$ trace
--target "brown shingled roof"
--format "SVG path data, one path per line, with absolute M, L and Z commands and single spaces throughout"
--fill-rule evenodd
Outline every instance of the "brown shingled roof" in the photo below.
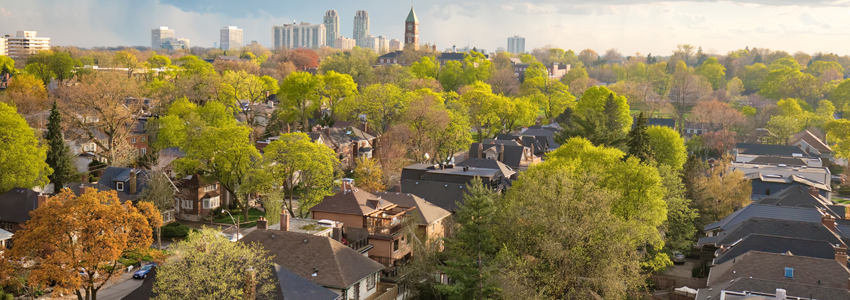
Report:
M 710 271 L 707 284 L 710 286 L 737 278 L 744 277 L 782 282 L 812 285 L 819 285 L 837 288 L 847 288 L 850 275 L 850 270 L 834 259 L 826 259 L 798 256 L 791 254 L 780 254 L 755 251 L 750 251 L 714 267 Z M 794 269 L 793 278 L 785 277 L 785 267 Z
M 378 197 L 374 195 L 359 189 L 354 189 L 353 191 L 339 192 L 332 196 L 325 197 L 322 202 L 310 208 L 310 211 L 329 212 L 356 215 L 367 215 L 377 210 L 374 206 L 369 204 L 369 200 L 378 200 Z M 385 206 L 386 204 L 381 205 Z
M 450 212 L 444 209 L 415 195 L 407 193 L 379 192 L 375 194 L 391 202 L 403 207 L 415 207 L 418 214 L 418 221 L 420 225 L 429 225 L 452 214 Z

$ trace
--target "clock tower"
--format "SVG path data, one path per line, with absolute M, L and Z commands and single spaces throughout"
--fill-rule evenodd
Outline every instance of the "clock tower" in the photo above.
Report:
M 405 22 L 405 37 L 404 44 L 406 49 L 408 45 L 412 45 L 414 50 L 419 50 L 419 23 L 413 8 L 411 8 L 410 12 Z

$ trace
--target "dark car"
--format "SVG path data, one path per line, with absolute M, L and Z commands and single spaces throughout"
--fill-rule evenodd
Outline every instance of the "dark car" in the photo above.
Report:
M 145 279 L 150 270 L 157 266 L 157 264 L 153 263 L 143 266 L 137 271 L 133 274 L 133 278 L 136 279 Z

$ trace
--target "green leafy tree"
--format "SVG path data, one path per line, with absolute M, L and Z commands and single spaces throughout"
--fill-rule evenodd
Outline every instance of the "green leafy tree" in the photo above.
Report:
M 575 98 L 570 92 L 568 87 L 559 81 L 548 78 L 548 72 L 541 76 L 526 78 L 520 88 L 521 94 L 529 96 L 534 103 L 542 110 L 547 121 L 550 122 L 567 108 L 575 106 Z M 544 66 L 543 72 L 547 72 Z M 528 70 L 525 75 L 528 76 Z
M 350 114 L 352 103 L 355 102 L 351 98 L 357 95 L 357 90 L 358 86 L 350 75 L 338 73 L 334 71 L 329 71 L 322 77 L 323 88 L 320 93 L 324 99 L 323 101 L 330 110 L 331 118 L 334 119 Z
M 761 63 L 754 63 L 753 65 L 745 66 L 743 72 L 743 76 L 739 75 L 738 77 L 743 81 L 744 88 L 747 93 L 753 93 L 759 91 L 760 86 L 765 80 L 769 72 L 768 67 Z
M 585 91 L 585 92 L 576 104 L 575 111 L 576 115 L 590 115 L 594 112 L 602 114 L 605 110 L 605 105 L 611 98 L 617 106 L 616 114 L 610 117 L 616 118 L 619 128 L 608 128 L 611 130 L 619 130 L 626 133 L 631 127 L 633 120 L 630 114 L 630 109 L 627 100 L 624 96 L 619 96 L 607 88 L 602 86 L 594 86 Z
M 153 54 L 147 61 L 148 65 L 152 68 L 161 68 L 172 65 L 171 64 L 171 59 L 165 56 L 161 55 Z
M 47 132 L 45 138 L 47 140 L 48 148 L 46 155 L 46 164 L 54 171 L 48 177 L 54 185 L 55 191 L 60 191 L 66 183 L 76 178 L 76 169 L 68 146 L 65 142 L 62 134 L 61 115 L 55 102 L 48 117 Z
M 752 185 L 740 170 L 730 168 L 731 161 L 731 157 L 726 156 L 709 169 L 707 176 L 702 174 L 698 175 L 693 179 L 694 193 L 692 206 L 698 210 L 699 214 L 698 228 L 702 228 L 702 226 L 715 222 L 737 210 L 751 203 Z
M 497 228 L 495 222 L 497 208 L 495 203 L 496 194 L 487 188 L 476 178 L 469 188 L 469 194 L 464 197 L 464 201 L 456 212 L 457 216 L 454 231 L 455 237 L 444 239 L 446 261 L 445 266 L 440 269 L 450 277 L 454 279 L 451 284 L 436 287 L 449 296 L 449 299 L 495 299 L 500 290 L 493 279 L 497 271 L 493 261 L 499 248 L 495 235 Z
M 835 107 L 842 109 L 850 103 L 850 79 L 846 79 L 839 84 L 837 86 L 831 93 L 829 93 L 828 99 L 832 101 Z
M 15 61 L 11 58 L 4 56 L 0 55 L 0 75 L 11 74 L 15 73 Z
M 56 76 L 50 68 L 49 65 L 39 62 L 35 62 L 26 65 L 25 70 L 26 73 L 31 74 L 37 77 L 42 80 L 42 82 L 46 85 L 50 83 L 51 79 L 55 78 Z
M 274 141 L 264 148 L 265 156 L 265 164 L 269 174 L 276 185 L 282 187 L 288 196 L 288 203 L 287 208 L 292 216 L 305 218 L 309 208 L 322 201 L 325 196 L 332 195 L 332 191 L 334 176 L 334 167 L 340 163 L 331 149 L 321 144 L 314 143 L 305 133 L 291 133 L 282 135 L 279 139 Z M 298 214 L 292 209 L 297 186 L 299 190 Z
M 673 171 L 677 171 L 681 170 L 687 159 L 687 152 L 683 138 L 674 130 L 668 127 L 655 125 L 648 127 L 646 131 L 649 137 L 649 144 L 652 151 L 653 158 L 660 164 L 669 166 Z
M 561 82 L 565 84 L 565 85 L 569 85 L 574 81 L 578 79 L 587 78 L 589 77 L 587 71 L 583 68 L 571 68 L 569 72 L 567 72 L 567 74 L 561 78 Z
M 674 171 L 670 166 L 664 165 L 660 165 L 658 169 L 662 179 L 662 183 L 666 190 L 666 193 L 664 198 L 667 204 L 667 219 L 662 227 L 665 234 L 665 248 L 671 251 L 679 251 L 687 254 L 691 250 L 697 230 L 695 226 L 695 222 L 698 217 L 698 213 L 695 209 L 691 208 L 691 200 L 685 197 L 685 187 L 679 172 Z
M 490 85 L 482 82 L 476 82 L 470 86 L 460 97 L 457 102 L 460 104 L 461 109 L 469 117 L 470 123 L 478 134 L 478 142 L 482 141 L 485 136 L 490 136 L 487 131 L 490 127 L 495 117 L 495 113 L 498 109 L 493 105 L 496 103 L 498 96 L 493 94 Z
M 463 76 L 463 71 L 462 64 L 457 61 L 448 61 L 442 68 L 438 77 L 440 83 L 445 91 L 456 91 L 463 83 L 462 74 Z
M 314 76 L 306 72 L 297 72 L 291 74 L 284 79 L 280 86 L 277 97 L 282 100 L 282 106 L 285 107 L 284 115 L 288 121 L 297 121 L 301 126 L 302 132 L 310 132 L 310 127 L 309 120 L 320 107 L 321 103 L 320 89 L 322 88 L 322 80 L 318 76 Z
M 410 66 L 410 70 L 416 78 L 429 78 L 436 79 L 438 76 L 440 65 L 439 60 L 429 56 L 422 56 L 419 61 L 415 62 Z
M 456 154 L 469 149 L 469 146 L 472 142 L 472 136 L 470 132 L 470 127 L 469 119 L 463 112 L 459 112 L 452 110 L 448 110 L 449 122 L 444 132 L 440 133 L 440 138 L 436 140 L 435 146 L 436 152 L 436 158 L 448 160 Z
M 804 73 L 794 68 L 786 67 L 771 71 L 765 78 L 764 82 L 760 85 L 760 89 L 759 94 L 767 98 L 773 99 L 794 98 L 802 99 L 806 101 L 812 101 L 818 97 L 820 92 L 817 78 L 809 74 Z
M 407 106 L 410 99 L 409 95 L 395 85 L 389 84 L 375 84 L 367 87 L 361 91 L 360 95 L 356 98 L 355 111 L 361 114 L 365 114 L 371 129 L 380 134 L 389 131 L 390 127 L 400 122 L 403 116 L 403 112 Z
M 319 66 L 319 70 L 325 74 L 330 71 L 334 71 L 341 74 L 349 74 L 358 85 L 363 86 L 372 81 L 375 75 L 374 74 L 373 66 L 377 59 L 378 55 L 369 48 L 364 48 L 356 47 L 349 51 L 340 52 L 324 58 Z
M 647 118 L 640 112 L 637 122 L 628 134 L 628 140 L 627 144 L 628 148 L 628 154 L 630 157 L 634 157 L 647 164 L 652 157 L 652 150 L 650 146 L 650 138 L 647 132 Z
M 468 85 L 478 81 L 487 81 L 492 75 L 491 68 L 492 70 L 492 62 L 485 57 L 484 54 L 474 51 L 470 51 L 464 55 L 462 79 L 463 83 Z
M 172 244 L 171 249 L 180 254 L 176 259 L 158 268 L 153 290 L 158 300 L 175 299 L 198 299 L 203 298 L 229 300 L 248 299 L 249 289 L 243 287 L 249 275 L 252 282 L 256 283 L 256 287 L 249 299 L 274 299 L 275 289 L 278 284 L 273 272 L 274 268 L 270 257 L 262 246 L 257 244 L 235 243 L 228 240 L 214 229 L 203 229 L 199 232 L 191 232 L 186 240 Z
M 386 187 L 383 182 L 383 173 L 381 168 L 376 159 L 368 158 L 358 158 L 356 161 L 356 166 L 353 172 L 356 183 L 357 186 L 365 191 L 372 193 L 383 191 L 387 188 Z
M 257 119 L 259 110 L 254 106 L 265 102 L 267 94 L 273 94 L 278 92 L 278 84 L 277 80 L 269 76 L 256 76 L 243 71 L 225 71 L 222 77 L 224 99 L 226 104 L 233 107 L 243 115 L 244 115 L 246 124 L 250 127 L 255 127 L 259 126 Z M 288 84 L 286 88 L 293 88 L 292 84 Z M 299 73 L 302 74 L 310 74 L 306 73 Z M 292 97 L 297 97 L 293 94 Z
M 143 179 L 145 183 L 145 188 L 141 190 L 140 199 L 143 201 L 149 202 L 161 212 L 165 212 L 174 208 L 175 200 L 175 195 L 177 187 L 170 180 L 165 173 L 157 171 L 152 171 Z M 162 250 L 161 235 L 161 226 L 156 226 L 155 229 L 157 248 Z
M 725 67 L 718 62 L 717 58 L 711 57 L 706 60 L 697 70 L 697 73 L 705 77 L 711 84 L 714 90 L 716 90 L 724 86 L 726 82 Z
M 48 182 L 48 177 L 53 171 L 46 162 L 46 148 L 40 145 L 34 130 L 30 128 L 25 119 L 16 113 L 15 108 L 0 102 L 0 140 L 4 141 L 4 145 L 0 149 L 0 170 L 4 170 L 0 174 L 0 193 L 4 193 L 15 187 L 31 188 L 35 186 L 42 186 Z
M 799 130 L 799 125 L 798 121 L 794 116 L 782 115 L 772 116 L 767 123 L 766 128 L 769 132 L 769 136 L 765 136 L 765 140 L 767 143 L 779 145 L 786 145 L 789 141 L 792 135 L 796 134 Z

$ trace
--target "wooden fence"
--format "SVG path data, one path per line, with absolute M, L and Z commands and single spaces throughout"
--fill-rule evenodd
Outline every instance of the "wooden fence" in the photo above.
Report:
M 707 287 L 707 279 L 703 278 L 689 278 L 672 276 L 660 275 L 654 275 L 650 277 L 650 281 L 654 283 L 655 290 L 666 290 L 686 286 L 695 289 Z

